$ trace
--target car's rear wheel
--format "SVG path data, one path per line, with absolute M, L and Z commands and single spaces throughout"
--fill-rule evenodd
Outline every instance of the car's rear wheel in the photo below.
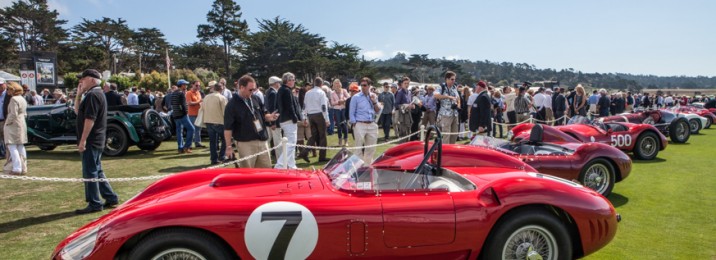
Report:
M 691 134 L 698 134 L 701 128 L 701 124 L 700 120 L 696 119 L 690 119 L 689 121 L 689 125 Z
M 535 211 L 520 211 L 505 217 L 507 218 L 501 221 L 495 227 L 484 247 L 484 259 L 572 259 L 572 245 L 570 241 L 570 237 L 566 227 L 556 216 L 542 210 Z
M 655 133 L 651 132 L 646 132 L 640 135 L 635 145 L 634 150 L 634 154 L 637 159 L 644 160 L 650 160 L 654 159 L 657 155 L 660 148 L 659 139 Z
M 106 143 L 105 148 L 103 153 L 108 156 L 120 156 L 126 153 L 129 147 L 129 143 L 128 136 L 126 131 L 123 127 L 113 123 L 107 124 L 106 139 Z
M 152 139 L 148 139 L 136 145 L 142 150 L 149 151 L 153 151 L 157 149 L 161 144 L 161 141 L 156 141 Z
M 690 127 L 689 123 L 686 119 L 682 118 L 678 118 L 670 124 L 669 129 L 669 133 L 671 141 L 675 143 L 686 143 L 690 136 Z
M 167 126 L 159 113 L 152 109 L 146 109 L 142 114 L 142 123 L 144 128 L 151 137 L 152 138 L 157 141 L 164 141 L 167 137 Z
M 706 126 L 705 124 L 704 129 L 710 129 L 710 127 L 713 123 L 712 120 L 713 119 L 709 117 L 705 117 L 707 118 L 706 122 Z
M 199 230 L 180 228 L 171 228 L 157 231 L 149 234 L 138 243 L 136 247 L 131 250 L 128 259 L 150 259 L 154 260 L 173 259 L 234 259 L 237 257 L 224 247 L 224 242 L 211 235 Z
M 610 162 L 602 158 L 598 158 L 589 162 L 581 171 L 578 180 L 585 186 L 596 191 L 606 197 L 611 193 L 615 182 L 615 171 Z

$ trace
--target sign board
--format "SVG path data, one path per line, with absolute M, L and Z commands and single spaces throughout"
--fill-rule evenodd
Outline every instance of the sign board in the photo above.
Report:
M 28 85 L 30 90 L 36 90 L 36 78 L 35 71 L 33 70 L 20 70 L 21 82 L 21 84 L 26 85 Z

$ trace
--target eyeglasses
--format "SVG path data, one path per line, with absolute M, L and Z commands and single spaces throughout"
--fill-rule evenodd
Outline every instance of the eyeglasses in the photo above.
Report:
M 455 78 L 449 78 L 449 80 L 454 81 L 457 79 Z
M 289 78 L 288 81 L 295 81 L 295 78 Z
M 362 84 L 359 86 L 364 87 L 369 86 L 366 84 Z

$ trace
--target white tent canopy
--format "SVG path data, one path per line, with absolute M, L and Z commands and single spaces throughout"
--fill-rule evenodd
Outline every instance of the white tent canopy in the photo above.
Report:
M 8 73 L 4 71 L 0 70 L 0 77 L 6 80 L 7 81 L 13 81 L 20 82 L 21 80 L 22 79 L 18 76 Z

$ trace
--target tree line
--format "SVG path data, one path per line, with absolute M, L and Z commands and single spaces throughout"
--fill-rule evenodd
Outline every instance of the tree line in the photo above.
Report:
M 207 13 L 206 23 L 197 26 L 197 41 L 189 44 L 172 45 L 158 28 L 131 28 L 125 19 L 104 17 L 94 20 L 83 19 L 79 24 L 69 26 L 66 20 L 59 19 L 59 12 L 48 9 L 47 0 L 20 0 L 0 10 L 0 68 L 15 72 L 18 67 L 18 53 L 37 51 L 56 52 L 58 56 L 58 75 L 66 75 L 89 68 L 119 72 L 131 72 L 151 78 L 138 77 L 127 79 L 115 78 L 124 85 L 143 85 L 150 88 L 162 88 L 166 86 L 166 52 L 174 69 L 180 69 L 174 76 L 204 80 L 212 80 L 220 76 L 234 79 L 249 72 L 261 82 L 265 82 L 269 76 L 292 70 L 299 79 L 308 80 L 314 77 L 337 78 L 348 81 L 365 76 L 376 78 L 397 78 L 406 75 L 419 82 L 441 82 L 444 71 L 451 70 L 457 72 L 462 83 L 473 84 L 478 80 L 486 80 L 498 86 L 524 81 L 557 80 L 564 85 L 573 86 L 579 83 L 594 87 L 638 91 L 643 88 L 716 88 L 716 77 L 663 77 L 614 73 L 585 73 L 571 69 L 540 69 L 525 63 L 436 59 L 424 54 L 407 55 L 401 52 L 389 59 L 367 61 L 360 54 L 360 49 L 355 45 L 330 41 L 304 27 L 282 18 L 257 19 L 258 31 L 251 32 L 242 16 L 241 7 L 233 0 L 215 0 Z

